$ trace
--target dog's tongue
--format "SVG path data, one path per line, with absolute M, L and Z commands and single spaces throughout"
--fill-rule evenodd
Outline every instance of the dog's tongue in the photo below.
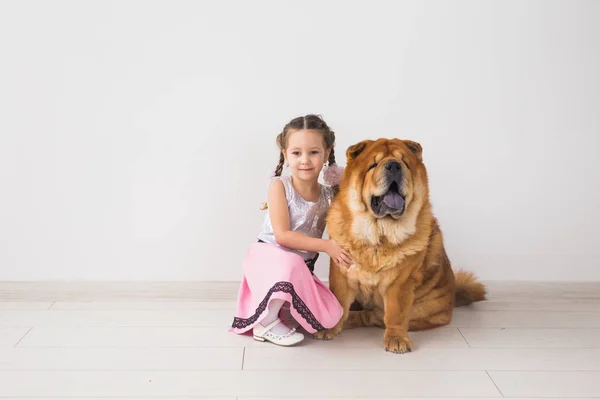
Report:
M 383 201 L 389 208 L 396 209 L 401 209 L 404 205 L 404 199 L 397 193 L 392 192 L 388 193 L 384 196 Z

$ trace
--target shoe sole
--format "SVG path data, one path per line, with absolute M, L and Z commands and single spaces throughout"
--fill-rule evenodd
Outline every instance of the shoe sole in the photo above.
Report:
M 267 341 L 276 345 L 284 347 L 290 347 L 295 345 L 303 341 L 304 339 L 300 341 L 290 344 L 283 344 L 277 343 L 268 339 L 262 337 L 254 336 L 253 334 L 253 339 L 258 341 L 263 342 Z

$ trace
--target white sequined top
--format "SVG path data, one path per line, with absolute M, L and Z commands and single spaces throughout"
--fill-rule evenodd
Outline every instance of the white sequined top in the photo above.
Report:
M 290 230 L 301 233 L 314 238 L 322 238 L 326 223 L 326 216 L 334 194 L 332 188 L 321 184 L 321 192 L 318 202 L 307 201 L 299 195 L 293 187 L 291 177 L 289 176 L 274 177 L 273 180 L 280 179 L 284 185 L 288 207 L 290 222 Z M 305 260 L 312 259 L 316 254 L 315 252 L 291 249 L 285 247 L 278 244 L 275 239 L 273 229 L 268 210 L 267 210 L 261 230 L 257 238 L 268 243 L 274 244 L 287 251 L 293 252 L 301 256 Z

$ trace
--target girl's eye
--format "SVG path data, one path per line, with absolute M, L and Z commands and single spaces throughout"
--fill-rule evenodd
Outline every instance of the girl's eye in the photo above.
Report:
M 316 155 L 314 154 L 319 154 L 319 152 L 317 151 L 311 151 L 311 154 Z
M 296 151 L 291 154 L 298 156 L 300 153 L 297 151 Z

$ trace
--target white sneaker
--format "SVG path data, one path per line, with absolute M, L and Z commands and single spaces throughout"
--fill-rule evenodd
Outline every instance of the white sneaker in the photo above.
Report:
M 264 341 L 266 340 L 280 346 L 292 346 L 300 342 L 304 339 L 304 335 L 300 332 L 296 332 L 296 328 L 293 328 L 284 335 L 277 335 L 269 331 L 278 324 L 282 321 L 278 318 L 266 327 L 262 326 L 260 323 L 253 328 L 253 338 L 258 341 Z

